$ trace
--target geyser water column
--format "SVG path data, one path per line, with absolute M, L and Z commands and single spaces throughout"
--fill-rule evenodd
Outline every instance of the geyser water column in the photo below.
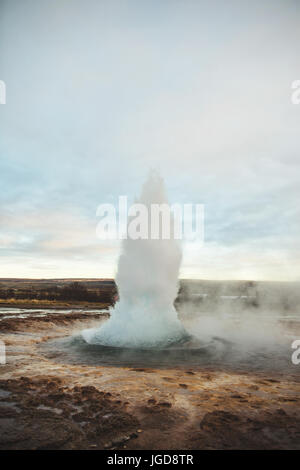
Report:
M 81 333 L 85 341 L 91 344 L 100 344 L 104 346 L 139 348 L 146 347 L 167 346 L 188 336 L 178 318 L 173 303 L 178 291 L 178 278 L 181 259 L 181 247 L 179 241 L 174 238 L 173 221 L 171 222 L 171 239 L 162 239 L 161 230 L 158 239 L 135 239 L 127 238 L 122 241 L 121 252 L 118 263 L 118 270 L 116 278 L 120 300 L 112 310 L 109 320 L 99 328 L 85 330 Z M 150 215 L 150 204 L 166 204 L 167 200 L 163 180 L 157 173 L 152 171 L 142 189 L 141 196 L 137 202 L 146 206 Z M 151 233 L 151 221 L 149 215 L 148 222 L 149 236 Z

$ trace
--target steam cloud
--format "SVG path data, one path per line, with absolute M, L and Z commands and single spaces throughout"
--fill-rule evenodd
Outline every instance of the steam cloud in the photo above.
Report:
M 120 300 L 111 312 L 111 317 L 104 325 L 97 329 L 83 330 L 82 335 L 87 343 L 123 347 L 152 347 L 171 344 L 187 336 L 183 326 L 177 317 L 177 313 L 173 304 L 178 291 L 178 277 L 182 254 L 179 242 L 173 238 L 171 229 L 171 235 L 170 239 L 165 240 L 160 237 L 158 240 L 146 239 L 133 240 L 129 238 L 122 241 L 122 249 L 118 264 L 117 282 Z M 156 172 L 152 171 L 142 189 L 142 193 L 137 203 L 142 203 L 147 207 L 150 214 L 150 204 L 163 204 L 168 202 L 165 191 L 163 180 Z M 151 229 L 151 223 L 149 219 L 149 234 Z

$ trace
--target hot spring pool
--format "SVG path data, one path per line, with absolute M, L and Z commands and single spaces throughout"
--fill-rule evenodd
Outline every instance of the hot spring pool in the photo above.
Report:
M 89 344 L 79 335 L 53 340 L 43 343 L 39 346 L 43 355 L 56 362 L 77 365 L 124 367 L 180 368 L 199 367 L 210 367 L 235 370 L 254 370 L 258 371 L 269 370 L 276 370 L 287 371 L 294 367 L 290 359 L 290 349 L 283 347 L 272 350 L 268 348 L 259 348 L 241 351 L 239 345 L 219 337 L 214 337 L 205 343 L 194 338 L 177 344 L 173 344 L 166 347 L 148 348 L 123 348 Z

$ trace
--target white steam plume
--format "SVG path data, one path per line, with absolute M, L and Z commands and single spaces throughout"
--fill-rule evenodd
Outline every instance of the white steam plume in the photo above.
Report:
M 88 343 L 124 347 L 153 347 L 161 345 L 166 345 L 179 340 L 186 336 L 185 330 L 178 318 L 173 303 L 178 291 L 178 277 L 181 260 L 181 246 L 174 238 L 172 229 L 170 239 L 164 239 L 160 236 L 159 240 L 143 239 L 134 240 L 130 238 L 123 240 L 121 253 L 118 264 L 118 270 L 116 280 L 118 286 L 120 301 L 111 312 L 111 317 L 104 325 L 97 329 L 84 330 L 81 335 Z M 150 214 L 150 205 L 167 203 L 163 180 L 157 173 L 152 171 L 143 187 L 141 196 L 137 202 L 146 205 Z M 151 229 L 151 223 L 149 219 L 149 234 Z

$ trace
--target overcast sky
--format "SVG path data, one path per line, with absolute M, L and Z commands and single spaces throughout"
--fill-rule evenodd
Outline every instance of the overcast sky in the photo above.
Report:
M 5 81 L 7 89 L 7 105 L 0 105 L 0 277 L 112 277 L 115 273 L 120 243 L 100 241 L 96 237 L 96 207 L 103 202 L 117 203 L 117 196 L 127 194 L 131 201 L 138 194 L 150 168 L 156 168 L 164 178 L 171 203 L 205 203 L 205 244 L 185 243 L 181 276 L 214 279 L 300 280 L 300 219 L 300 106 L 291 104 L 291 83 L 300 77 L 300 0 L 221 0 L 217 1 L 137 0 L 0 0 L 0 79 Z

